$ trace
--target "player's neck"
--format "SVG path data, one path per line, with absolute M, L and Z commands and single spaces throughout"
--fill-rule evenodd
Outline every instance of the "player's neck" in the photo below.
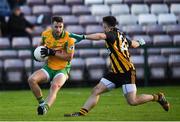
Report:
M 64 36 L 64 29 L 61 34 L 57 34 L 56 32 L 52 31 L 52 33 L 53 37 L 57 40 L 64 37 L 63 34 Z

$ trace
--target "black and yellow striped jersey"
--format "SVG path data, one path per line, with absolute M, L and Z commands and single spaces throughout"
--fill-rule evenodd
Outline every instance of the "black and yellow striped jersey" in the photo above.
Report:
M 106 35 L 106 46 L 109 52 L 109 54 L 111 65 L 112 71 L 115 73 L 124 73 L 130 70 L 131 69 L 135 69 L 134 65 L 133 64 L 130 59 L 130 55 L 128 49 L 131 45 L 131 41 L 121 32 L 117 29 L 113 29 L 115 30 L 105 33 Z

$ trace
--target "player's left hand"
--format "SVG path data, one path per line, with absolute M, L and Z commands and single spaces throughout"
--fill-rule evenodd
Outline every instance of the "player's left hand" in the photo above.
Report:
M 140 46 L 146 45 L 144 44 L 147 42 L 145 42 L 143 38 L 142 38 L 138 40 Z
M 45 48 L 41 48 L 41 55 L 44 57 L 52 55 L 53 57 L 55 55 L 56 51 L 47 47 Z

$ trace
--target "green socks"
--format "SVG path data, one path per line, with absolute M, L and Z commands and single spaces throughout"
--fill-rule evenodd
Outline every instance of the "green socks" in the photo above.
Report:
M 43 97 L 42 96 L 38 98 L 37 99 L 39 104 L 43 103 L 44 101 Z

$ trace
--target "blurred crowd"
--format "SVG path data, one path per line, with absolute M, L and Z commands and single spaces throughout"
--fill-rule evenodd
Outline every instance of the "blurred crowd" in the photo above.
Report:
M 29 22 L 25 19 L 24 15 L 20 8 L 20 6 L 25 4 L 26 2 L 26 0 L 1 0 L 0 11 L 0 36 L 4 37 L 5 36 L 10 38 L 11 39 L 16 36 L 16 37 L 21 36 L 31 37 L 31 33 L 32 34 L 34 29 L 34 25 Z

